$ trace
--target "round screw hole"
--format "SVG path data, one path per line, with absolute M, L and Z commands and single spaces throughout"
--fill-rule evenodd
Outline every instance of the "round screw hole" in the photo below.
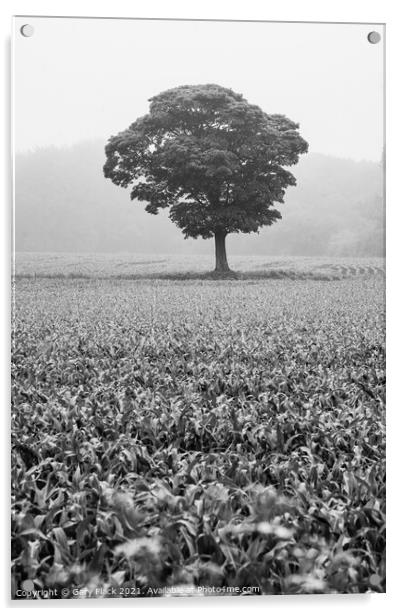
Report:
M 372 44 L 376 44 L 380 42 L 381 38 L 381 36 L 378 32 L 374 31 L 373 31 L 369 33 L 367 37 L 368 41 Z
M 25 37 L 29 37 L 33 36 L 34 32 L 34 28 L 29 24 L 24 24 L 20 29 L 21 34 Z

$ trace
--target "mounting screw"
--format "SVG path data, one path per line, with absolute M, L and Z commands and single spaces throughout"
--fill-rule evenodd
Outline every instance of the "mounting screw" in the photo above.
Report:
M 29 37 L 33 36 L 34 32 L 34 28 L 29 24 L 24 24 L 20 29 L 21 34 L 25 37 Z
M 369 33 L 367 37 L 368 41 L 372 44 L 377 44 L 381 40 L 381 36 L 377 31 L 373 31 Z

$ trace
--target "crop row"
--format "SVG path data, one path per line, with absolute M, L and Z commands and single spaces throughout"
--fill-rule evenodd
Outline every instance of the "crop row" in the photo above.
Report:
M 12 563 L 14 596 L 28 579 L 38 588 L 74 596 L 74 588 L 90 593 L 135 587 L 137 595 L 149 596 L 150 589 L 180 588 L 180 592 L 192 594 L 194 586 L 257 587 L 261 593 L 349 592 L 385 591 L 385 563 L 384 311 L 382 280 L 374 278 L 326 282 L 302 281 L 239 282 L 21 281 L 16 282 L 13 337 L 12 494 Z

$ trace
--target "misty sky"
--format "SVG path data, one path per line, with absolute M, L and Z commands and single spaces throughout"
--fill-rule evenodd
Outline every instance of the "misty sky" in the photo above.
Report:
M 64 145 L 99 137 L 106 139 L 124 129 L 139 116 L 147 113 L 150 97 L 166 89 L 185 84 L 216 83 L 242 93 L 247 99 L 269 113 L 281 113 L 300 123 L 300 132 L 310 145 L 310 151 L 357 159 L 380 160 L 383 144 L 383 40 L 375 46 L 367 42 L 367 33 L 374 29 L 383 34 L 383 26 L 314 24 L 112 20 L 64 18 L 15 18 L 14 139 L 17 152 L 50 145 Z M 19 28 L 27 22 L 35 28 L 33 37 L 25 38 L 19 34 Z

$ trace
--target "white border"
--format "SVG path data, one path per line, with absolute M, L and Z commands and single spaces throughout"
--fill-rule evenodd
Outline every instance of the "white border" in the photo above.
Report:
M 399 0 L 337 0 L 331 3 L 320 0 L 205 0 L 198 2 L 179 0 L 54 0 L 3 0 L 0 6 L 0 24 L 3 48 L 3 80 L 2 113 L 4 142 L 0 151 L 3 194 L 1 211 L 2 257 L 0 270 L 2 289 L 1 367 L 0 371 L 2 399 L 4 447 L 2 455 L 3 503 L 8 502 L 9 396 L 10 271 L 11 181 L 10 148 L 10 39 L 12 15 L 28 15 L 227 19 L 258 19 L 284 21 L 318 21 L 386 23 L 387 29 L 387 250 L 387 361 L 388 394 L 387 398 L 388 472 L 388 504 L 387 527 L 388 581 L 386 595 L 355 596 L 351 595 L 202 599 L 139 600 L 119 602 L 97 601 L 51 601 L 18 603 L 9 601 L 9 507 L 2 506 L 2 538 L 4 542 L 1 563 L 2 600 L 4 608 L 18 612 L 48 609 L 85 610 L 86 613 L 101 609 L 130 609 L 142 613 L 154 609 L 161 610 L 168 615 L 189 610 L 202 615 L 206 610 L 229 610 L 235 614 L 248 609 L 260 614 L 271 610 L 284 616 L 288 614 L 309 615 L 322 614 L 339 616 L 339 612 L 378 616 L 378 611 L 382 609 L 388 614 L 397 613 L 400 570 L 401 536 L 400 478 L 401 460 L 398 454 L 402 432 L 399 385 L 401 378 L 401 279 L 400 272 L 402 261 L 399 247 L 402 243 L 400 164 L 401 132 L 401 77 L 402 39 Z

